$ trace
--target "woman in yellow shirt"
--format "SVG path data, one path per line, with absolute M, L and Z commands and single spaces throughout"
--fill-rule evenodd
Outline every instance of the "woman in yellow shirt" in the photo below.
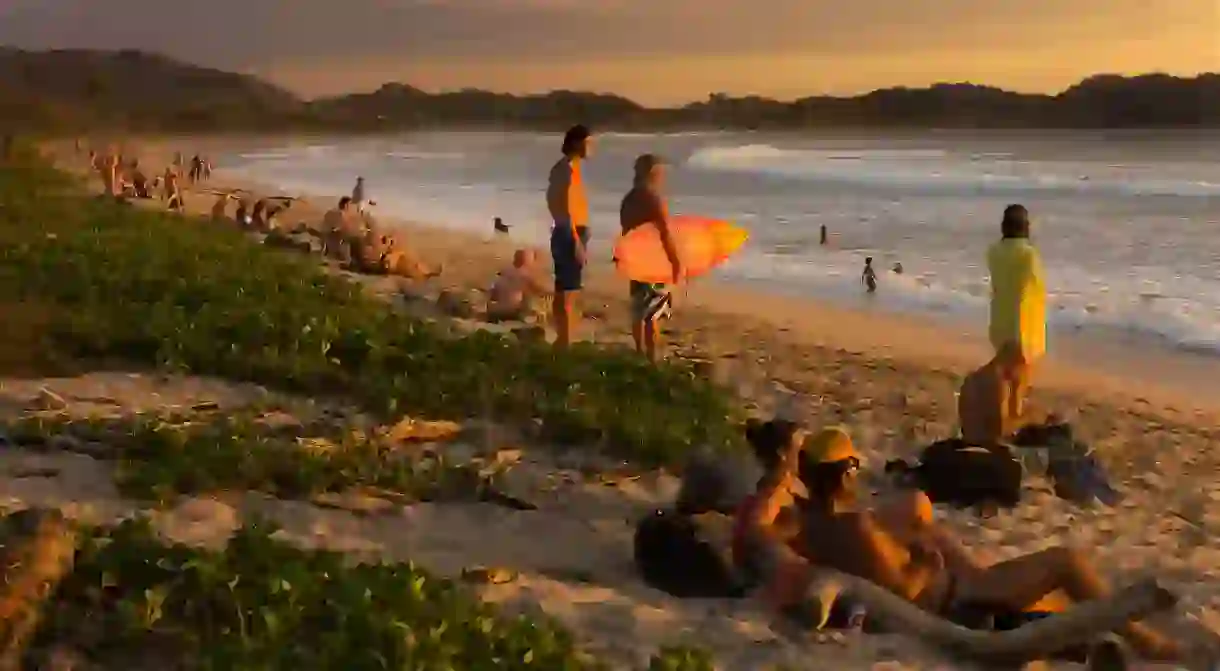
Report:
M 1002 239 L 990 247 L 987 254 L 992 288 L 989 335 L 996 352 L 994 367 L 1000 377 L 1001 393 L 1001 407 L 1008 420 L 1005 424 L 1012 426 L 1024 415 L 1024 402 L 1029 389 L 1032 367 L 1044 355 L 1046 346 L 1045 291 L 1040 255 L 1030 241 L 1030 221 L 1027 209 L 1021 205 L 1010 205 L 1005 209 L 1002 224 Z

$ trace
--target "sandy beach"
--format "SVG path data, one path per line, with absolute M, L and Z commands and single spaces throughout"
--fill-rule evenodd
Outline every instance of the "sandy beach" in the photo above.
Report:
M 662 644 L 690 642 L 713 649 L 723 669 L 923 669 L 956 668 L 904 638 L 840 634 L 808 642 L 784 634 L 754 602 L 682 602 L 645 587 L 630 571 L 630 533 L 635 518 L 673 497 L 678 479 L 663 472 L 612 481 L 581 475 L 582 469 L 525 446 L 516 484 L 541 510 L 512 513 L 479 505 L 426 504 L 368 514 L 246 495 L 223 499 L 195 499 L 158 514 L 158 524 L 170 538 L 219 543 L 244 516 L 260 511 L 279 520 L 293 539 L 379 558 L 412 559 L 451 575 L 473 565 L 505 567 L 517 574 L 516 580 L 483 588 L 484 598 L 526 609 L 539 609 L 569 625 L 590 647 L 636 665 Z M 1191 355 L 1154 351 L 1127 343 L 1069 338 L 1056 339 L 1056 351 L 1038 373 L 1033 401 L 1035 415 L 1054 412 L 1066 417 L 1103 460 L 1124 499 L 1118 506 L 1083 508 L 1055 497 L 1047 484 L 1036 480 L 1019 508 L 985 519 L 967 511 L 938 510 L 936 515 L 981 554 L 999 559 L 1066 542 L 1092 549 L 1105 572 L 1121 583 L 1155 572 L 1184 596 L 1176 627 L 1194 639 L 1220 632 L 1220 551 L 1210 542 L 1220 527 L 1220 487 L 1214 477 L 1220 462 L 1213 449 L 1220 403 L 1220 379 Z M 873 467 L 954 433 L 957 381 L 990 354 L 981 325 L 956 328 L 921 319 L 818 302 L 815 297 L 786 297 L 700 280 L 676 295 L 676 316 L 669 327 L 670 354 L 704 362 L 707 374 L 735 388 L 746 403 L 767 412 L 780 403 L 795 408 L 812 425 L 844 424 Z M 65 380 L 0 380 L 1 412 L 10 417 L 31 411 L 29 403 L 44 386 L 68 401 L 66 412 L 83 415 L 96 411 L 99 397 L 107 413 L 218 399 L 238 405 L 269 394 L 253 387 L 204 380 L 143 375 L 100 374 Z M 113 519 L 136 509 L 115 492 L 104 463 L 80 454 L 26 454 L 17 449 L 0 461 L 0 499 L 7 509 L 49 504 L 95 519 Z M 426 261 L 444 266 L 443 276 L 426 283 L 349 275 L 396 302 L 401 290 L 431 300 L 444 289 L 477 301 L 516 248 L 512 240 L 459 232 L 421 222 L 380 219 Z M 586 317 L 580 338 L 611 346 L 628 346 L 625 284 L 606 263 L 592 267 L 583 300 Z M 138 157 L 149 175 L 165 167 L 175 151 L 211 155 L 272 140 L 195 138 L 125 143 L 124 154 Z M 206 215 L 216 198 L 204 191 L 240 188 L 264 195 L 290 195 L 228 177 L 221 165 L 211 182 L 185 194 L 188 212 Z M 317 224 L 330 201 L 305 197 L 281 216 L 281 225 Z M 31 479 L 19 473 L 36 466 L 58 474 Z M 463 327 L 483 328 L 477 319 L 466 319 Z

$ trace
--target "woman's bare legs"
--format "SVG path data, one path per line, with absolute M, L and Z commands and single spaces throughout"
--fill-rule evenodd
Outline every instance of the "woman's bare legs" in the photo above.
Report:
M 929 541 L 943 554 L 946 568 L 958 579 L 958 600 L 990 604 L 1018 611 L 1060 612 L 1074 602 L 1104 598 L 1111 592 L 1089 561 L 1079 552 L 1063 547 L 1054 548 L 993 564 L 981 561 L 948 530 L 936 524 L 932 518 L 932 503 L 922 491 L 914 490 L 900 494 L 873 511 L 877 521 L 904 542 Z M 1177 659 L 1182 653 L 1181 646 L 1166 636 L 1143 624 L 1130 623 L 1122 633 L 1142 655 L 1156 659 Z
M 1112 592 L 1085 556 L 1079 552 L 1065 547 L 1056 547 L 995 564 L 971 574 L 959 576 L 957 599 L 964 601 L 989 604 L 1021 611 L 1032 610 L 1053 593 L 1061 590 L 1071 602 L 1083 602 L 1107 597 Z M 1183 652 L 1182 646 L 1167 636 L 1144 624 L 1130 623 L 1120 633 L 1144 656 L 1152 659 L 1169 660 L 1179 659 Z

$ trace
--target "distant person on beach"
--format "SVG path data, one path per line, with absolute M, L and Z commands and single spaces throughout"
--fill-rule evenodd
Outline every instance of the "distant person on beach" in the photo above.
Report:
M 797 476 L 807 496 L 798 502 L 803 546 L 808 546 L 817 564 L 868 580 L 930 612 L 949 618 L 966 607 L 985 606 L 997 616 L 1060 612 L 1070 603 L 1106 598 L 1111 592 L 1086 554 L 1064 547 L 1053 547 L 990 565 L 977 561 L 959 540 L 933 520 L 925 497 L 918 497 L 921 505 L 884 511 L 866 511 L 858 499 L 861 460 L 845 431 L 829 428 L 808 441 L 797 460 Z M 1179 643 L 1146 625 L 1131 622 L 1119 631 L 1147 659 L 1178 660 L 1185 651 Z
M 827 245 L 828 241 L 828 227 L 823 223 L 820 227 L 819 244 L 823 246 Z
M 579 319 L 577 302 L 583 283 L 583 272 L 587 261 L 588 225 L 589 211 L 582 164 L 592 152 L 592 135 L 589 129 L 581 124 L 570 128 L 565 134 L 561 148 L 563 156 L 552 168 L 549 175 L 546 197 L 548 209 L 553 221 L 550 243 L 555 279 L 555 298 L 553 302 L 553 314 L 556 332 L 556 346 L 563 348 L 570 344 L 572 332 Z
M 873 258 L 867 256 L 862 273 L 861 280 L 869 294 L 875 293 L 877 286 L 877 276 L 872 264 Z
M 180 182 L 180 176 L 171 170 L 166 176 L 167 209 L 174 212 L 181 213 L 184 211 L 184 200 Z
M 671 265 L 673 285 L 682 279 L 683 269 L 669 228 L 668 208 L 663 195 L 665 173 L 663 161 L 655 154 L 643 154 L 635 160 L 633 186 L 621 201 L 620 222 L 623 235 L 643 225 L 654 225 L 659 231 L 662 246 Z M 650 283 L 631 281 L 629 286 L 631 306 L 632 334 L 637 352 L 645 354 L 650 361 L 656 361 L 660 336 L 660 322 L 668 316 L 672 307 L 672 298 L 669 287 L 662 283 Z
M 991 285 L 989 336 L 995 350 L 996 362 L 994 367 L 1004 386 L 1003 396 L 1006 405 L 1007 423 L 1016 423 L 1024 414 L 1024 404 L 1030 387 L 1032 368 L 1045 352 L 1046 327 L 1045 320 L 1045 292 L 1040 255 L 1030 241 L 1030 222 L 1028 210 L 1023 205 L 1010 205 L 1004 210 L 1001 226 L 1002 239 L 990 247 L 987 254 Z
M 351 194 L 351 202 L 355 205 L 356 211 L 362 214 L 365 213 L 366 209 L 369 204 L 366 199 L 366 190 L 364 177 L 358 176 Z
M 102 178 L 104 190 L 107 196 L 117 197 L 121 193 L 119 184 L 120 170 L 119 157 L 117 152 L 112 147 L 102 159 L 103 166 L 102 171 Z
M 548 291 L 537 271 L 537 255 L 532 249 L 519 249 L 514 252 L 512 265 L 500 273 L 490 290 L 488 298 L 487 313 L 489 321 L 525 320 L 533 315 L 536 308 L 535 301 L 546 296 Z
M 138 160 L 132 159 L 130 166 L 130 178 L 132 191 L 134 196 L 141 199 L 149 199 L 152 197 L 151 188 L 147 177 L 139 166 Z
M 503 222 L 503 220 L 499 217 L 495 217 L 493 223 L 493 231 L 497 234 L 509 234 L 509 226 Z
M 191 158 L 189 173 L 189 182 L 193 184 L 197 183 L 202 178 L 203 162 L 200 156 L 197 154 Z
M 352 242 L 358 242 L 363 237 L 360 225 L 354 219 L 351 215 L 351 207 L 352 199 L 346 196 L 339 199 L 337 206 L 324 214 L 322 224 L 322 232 L 324 243 L 324 251 L 327 256 L 341 261 L 352 258 Z

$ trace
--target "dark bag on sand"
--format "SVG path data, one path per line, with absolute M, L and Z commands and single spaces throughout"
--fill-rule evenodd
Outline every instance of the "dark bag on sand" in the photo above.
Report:
M 971 446 L 959 439 L 937 441 L 924 449 L 917 464 L 911 464 L 898 460 L 887 462 L 885 469 L 887 473 L 896 474 L 925 492 L 931 501 L 963 507 L 980 506 L 1014 507 L 1020 502 L 1023 473 L 1022 465 L 1009 448 L 1002 446 L 987 448 Z
M 737 598 L 745 595 L 746 590 L 734 568 L 728 548 L 719 548 L 703 527 L 699 518 L 716 513 L 695 516 L 669 511 L 657 510 L 641 519 L 637 524 L 634 539 L 634 562 L 645 583 L 654 588 L 680 598 Z M 722 515 L 727 523 L 732 519 Z

